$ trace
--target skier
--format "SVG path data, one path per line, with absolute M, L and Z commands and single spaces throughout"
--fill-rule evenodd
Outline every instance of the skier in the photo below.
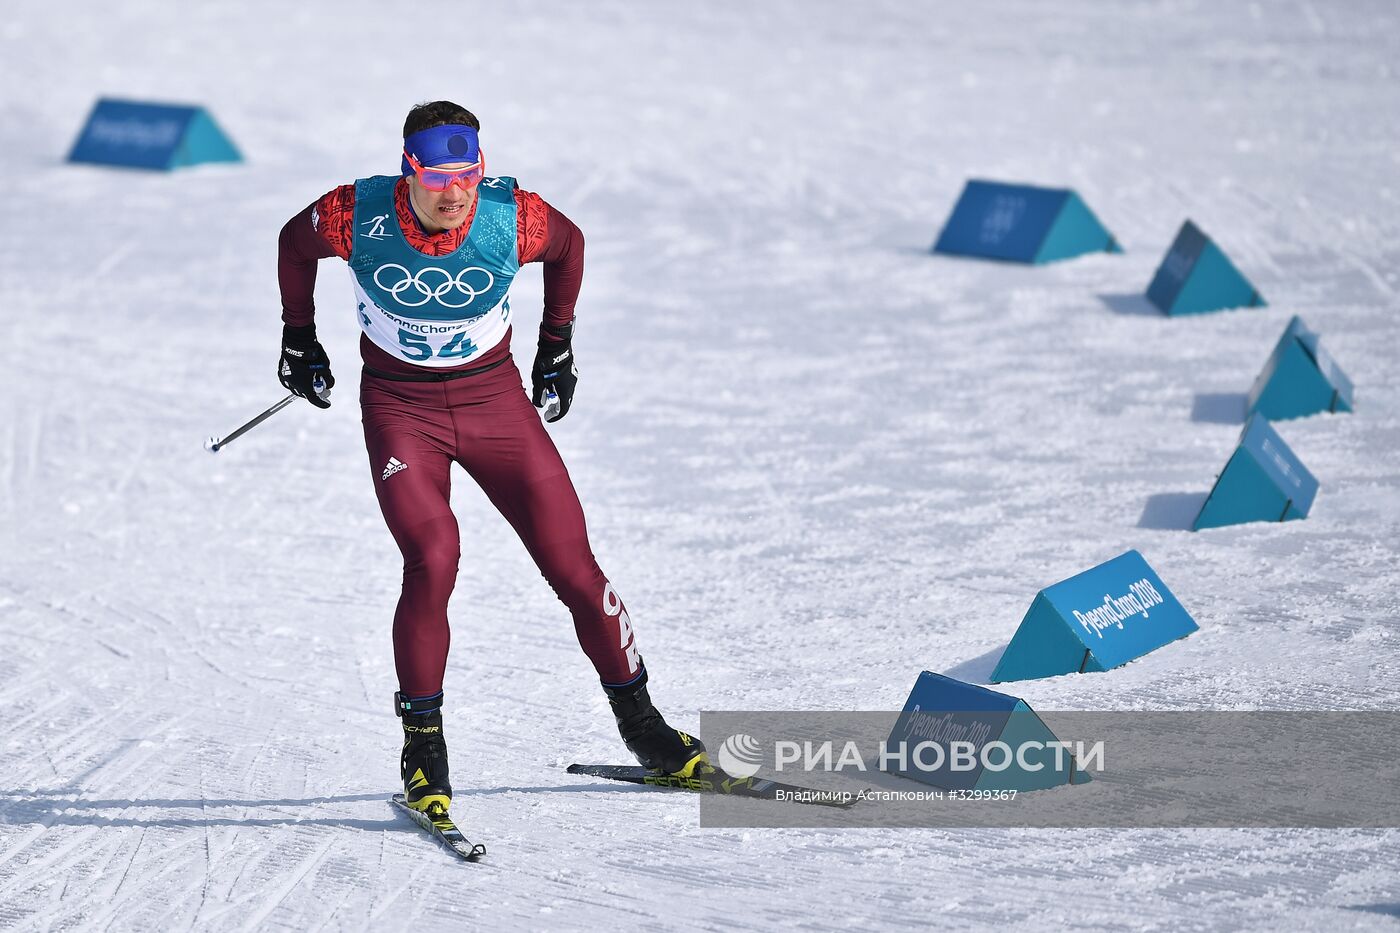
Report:
M 394 703 L 404 731 L 401 768 L 406 804 L 423 813 L 444 816 L 452 798 L 442 721 L 443 679 L 449 643 L 448 600 L 458 572 L 459 530 L 449 504 L 450 465 L 459 462 L 516 531 L 545 578 L 572 615 L 578 640 L 598 674 L 625 744 L 647 770 L 683 778 L 711 770 L 701 741 L 668 725 L 652 703 L 628 612 L 591 553 L 582 509 L 563 462 L 534 408 L 551 403 L 549 422 L 568 414 L 578 381 L 571 341 L 583 263 L 584 236 L 565 216 L 507 176 L 486 176 L 477 117 L 455 103 L 437 101 L 413 107 L 404 123 L 401 175 L 369 177 L 335 188 L 287 222 L 280 232 L 278 270 L 284 325 L 278 376 L 284 387 L 321 409 L 330 405 L 320 394 L 335 384 L 326 353 L 316 338 L 313 296 L 318 259 L 337 255 L 350 263 L 363 363 L 360 403 L 371 472 L 382 514 L 404 557 L 403 584 L 392 627 L 398 687 Z M 520 265 L 544 263 L 544 312 L 532 374 L 532 398 L 527 398 L 510 354 L 511 312 L 507 292 Z

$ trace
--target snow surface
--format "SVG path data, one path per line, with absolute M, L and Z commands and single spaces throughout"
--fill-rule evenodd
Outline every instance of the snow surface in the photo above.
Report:
M 590 242 L 577 345 L 583 378 L 573 413 L 553 430 L 583 498 L 598 558 L 631 607 L 660 706 L 681 725 L 705 709 L 898 709 L 921 668 L 982 679 L 1038 589 L 1136 546 L 1194 614 L 1202 631 L 1117 671 L 1016 684 L 1036 709 L 1376 709 L 1396 707 L 1400 441 L 1397 9 L 1393 4 L 1163 2 L 558 4 L 131 3 L 12 4 L 0 24 L 0 210 L 0 720 L 0 927 L 8 929 L 979 929 L 1393 929 L 1400 912 L 1400 831 L 701 831 L 695 800 L 568 777 L 571 760 L 627 760 L 567 618 L 507 527 L 464 475 L 453 492 L 465 537 L 447 692 L 459 821 L 491 854 L 481 865 L 453 864 L 384 802 L 398 780 L 389 629 L 400 566 L 372 494 L 356 408 L 356 330 L 339 261 L 322 263 L 320 328 L 340 381 L 329 413 L 298 404 L 212 459 L 200 446 L 278 399 L 275 235 L 286 218 L 336 183 L 396 168 L 395 134 L 410 103 L 450 96 L 478 112 L 492 171 L 513 174 L 579 222 Z M 1357 385 L 1357 413 L 1282 423 L 1278 429 L 1323 485 L 1306 522 L 1181 531 L 1234 444 L 1236 407 L 1292 313 L 1302 313 Z M 1039 268 L 932 257 L 927 250 L 967 176 L 1074 186 L 1128 250 Z M 159 175 L 60 164 L 99 94 L 203 102 L 246 153 L 248 164 Z M 1186 216 L 1213 236 L 1270 300 L 1269 308 L 1168 321 L 1135 299 Z M 532 266 L 515 289 L 522 320 L 539 304 L 539 269 Z

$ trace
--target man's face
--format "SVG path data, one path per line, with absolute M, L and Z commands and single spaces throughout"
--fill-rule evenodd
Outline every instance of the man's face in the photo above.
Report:
M 460 184 L 454 184 L 444 191 L 433 191 L 424 187 L 416 175 L 408 177 L 410 200 L 419 218 L 430 232 L 439 232 L 455 229 L 463 224 L 477 196 L 476 185 L 464 190 Z M 468 167 L 471 163 L 452 163 L 436 167 L 449 171 Z

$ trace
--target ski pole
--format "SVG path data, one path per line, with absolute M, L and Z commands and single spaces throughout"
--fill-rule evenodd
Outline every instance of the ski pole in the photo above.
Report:
M 222 448 L 287 406 L 298 397 L 294 392 L 288 395 L 223 438 L 210 437 L 204 443 L 205 449 L 212 453 L 216 453 Z M 318 396 L 324 399 L 329 396 L 329 389 L 317 391 Z

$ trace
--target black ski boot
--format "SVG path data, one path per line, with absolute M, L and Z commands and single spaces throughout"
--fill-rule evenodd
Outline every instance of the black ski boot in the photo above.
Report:
M 404 782 L 404 800 L 410 808 L 431 814 L 437 811 L 446 812 L 451 802 L 447 751 L 443 730 L 441 710 L 443 694 L 427 698 L 410 698 L 396 692 L 395 697 L 396 714 L 402 719 L 404 742 L 401 758 L 401 777 Z
M 703 745 L 699 739 L 670 727 L 653 705 L 646 688 L 648 678 L 645 669 L 638 679 L 623 687 L 604 686 L 622 738 L 627 747 L 643 767 L 656 773 L 686 778 L 713 770 Z

